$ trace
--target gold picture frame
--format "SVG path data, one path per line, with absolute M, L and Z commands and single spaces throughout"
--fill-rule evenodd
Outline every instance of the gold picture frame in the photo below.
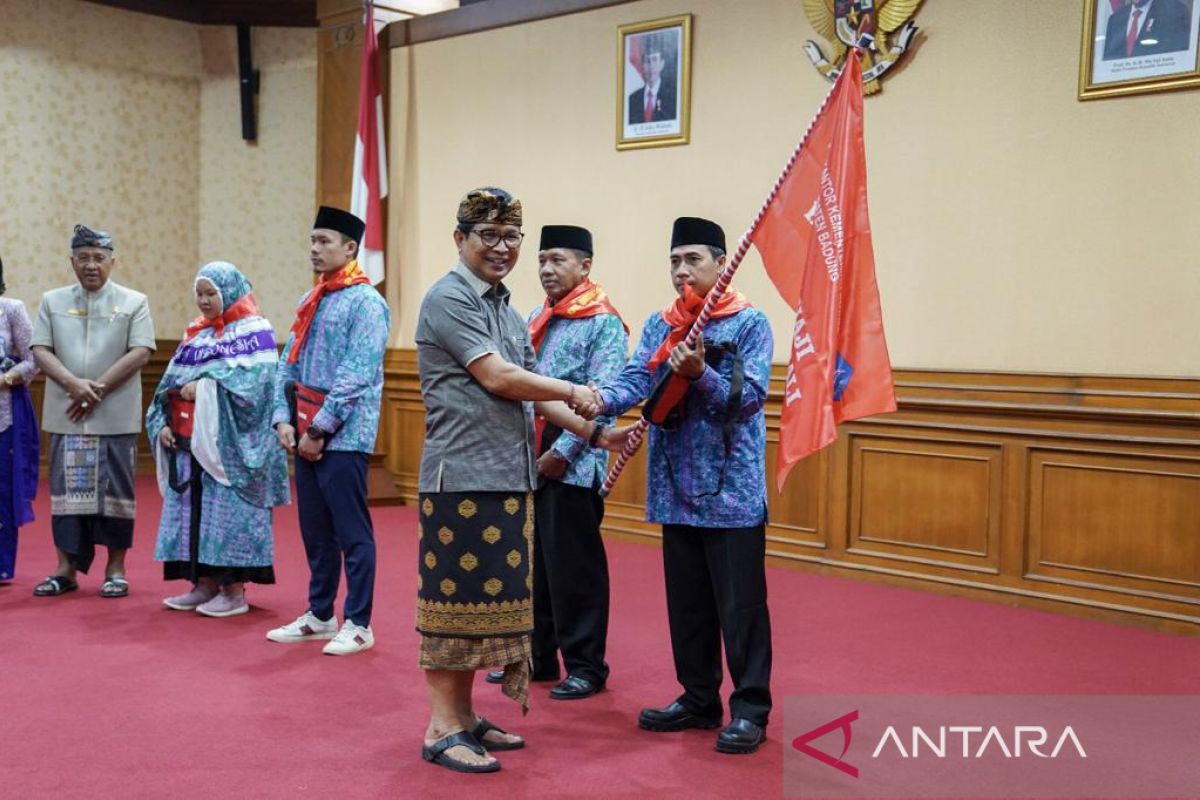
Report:
M 1082 100 L 1177 90 L 1200 86 L 1200 0 L 1154 0 L 1147 11 L 1135 15 L 1136 7 L 1131 0 L 1084 0 L 1078 96 Z
M 617 35 L 616 94 L 616 149 L 621 150 L 688 144 L 690 136 L 691 13 L 677 16 L 618 26 Z

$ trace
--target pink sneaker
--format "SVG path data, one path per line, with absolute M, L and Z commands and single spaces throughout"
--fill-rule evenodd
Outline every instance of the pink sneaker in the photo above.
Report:
M 225 617 L 243 614 L 249 612 L 249 606 L 245 599 L 244 592 L 236 595 L 231 595 L 221 592 L 207 602 L 194 609 L 200 614 L 212 617 Z
M 170 609 L 180 611 L 191 611 L 212 599 L 216 593 L 211 589 L 197 583 L 189 592 L 179 595 L 166 598 L 162 601 L 164 606 Z

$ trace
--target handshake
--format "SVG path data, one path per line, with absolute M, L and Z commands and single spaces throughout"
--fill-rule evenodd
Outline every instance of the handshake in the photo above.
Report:
M 592 420 L 602 412 L 605 404 L 595 384 L 590 381 L 587 386 L 571 384 L 570 393 L 565 403 L 579 416 L 586 420 Z

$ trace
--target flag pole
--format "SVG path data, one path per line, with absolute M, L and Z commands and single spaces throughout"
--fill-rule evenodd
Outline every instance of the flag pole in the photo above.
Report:
M 751 244 L 751 239 L 795 164 L 810 136 L 816 122 L 824 111 L 837 86 L 838 81 L 834 81 L 800 140 L 792 152 L 779 176 L 747 229 L 739 239 L 736 250 L 718 277 L 714 286 L 707 294 L 705 303 L 684 342 L 689 349 L 694 348 L 716 305 L 727 289 Z M 649 423 L 643 415 L 629 433 L 627 440 L 600 489 L 600 497 L 607 497 L 628 462 L 640 447 Z M 856 47 L 851 50 L 855 64 L 859 64 L 860 50 Z

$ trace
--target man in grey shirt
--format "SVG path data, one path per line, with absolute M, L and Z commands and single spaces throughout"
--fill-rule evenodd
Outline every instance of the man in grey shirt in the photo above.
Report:
M 71 242 L 71 263 L 78 283 L 45 293 L 35 323 L 31 349 L 38 365 L 47 376 L 41 428 L 50 434 L 50 476 L 52 527 L 59 560 L 55 573 L 34 588 L 34 596 L 56 596 L 77 589 L 76 572 L 88 573 L 97 543 L 107 547 L 108 555 L 101 595 L 112 599 L 129 594 L 123 559 L 132 542 L 135 511 L 133 482 L 142 409 L 140 371 L 155 348 L 155 335 L 146 296 L 108 279 L 115 262 L 112 236 L 77 224 Z
M 504 693 L 527 707 L 532 609 L 533 488 L 537 479 L 533 454 L 534 406 L 549 422 L 606 447 L 605 428 L 585 421 L 596 414 L 593 395 L 587 388 L 535 373 L 536 359 L 523 318 L 509 306 L 509 290 L 501 281 L 516 265 L 523 236 L 521 203 L 502 189 L 487 187 L 470 191 L 460 203 L 454 235 L 460 262 L 430 289 L 422 303 L 416 333 L 422 393 L 426 408 L 426 434 L 419 481 L 420 524 L 417 630 L 421 633 L 420 666 L 425 669 L 432 709 L 422 752 L 424 760 L 461 772 L 492 772 L 501 766 L 486 750 L 509 750 L 524 747 L 524 740 L 500 729 L 474 713 L 471 696 L 475 671 L 501 665 L 505 670 Z

